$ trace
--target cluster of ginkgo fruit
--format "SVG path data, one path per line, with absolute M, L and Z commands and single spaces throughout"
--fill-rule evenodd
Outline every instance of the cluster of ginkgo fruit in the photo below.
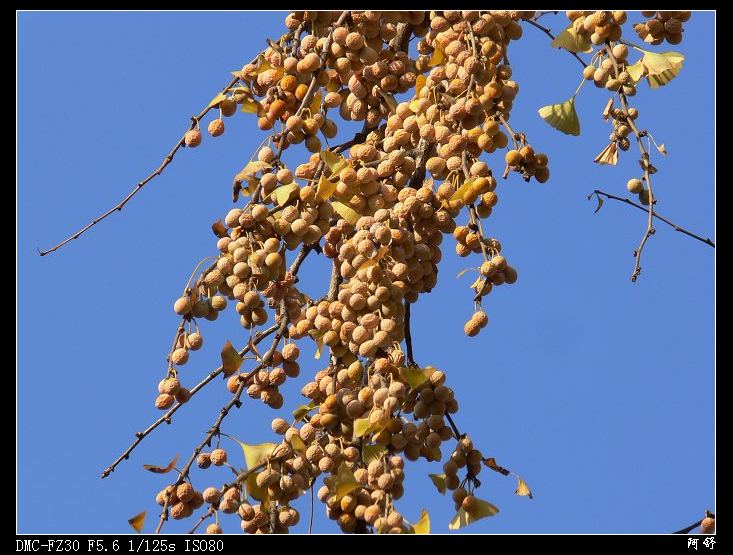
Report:
M 475 311 L 463 330 L 473 337 L 489 323 L 480 302 L 496 286 L 517 282 L 517 272 L 502 255 L 499 241 L 484 235 L 481 220 L 489 217 L 498 202 L 497 181 L 483 155 L 503 151 L 504 178 L 513 172 L 542 184 L 550 178 L 548 159 L 507 123 L 519 91 L 508 60 L 509 43 L 522 37 L 522 20 L 534 17 L 535 11 L 482 11 L 380 12 L 291 12 L 286 18 L 287 33 L 237 73 L 238 83 L 211 102 L 221 115 L 208 125 L 210 136 L 224 133 L 223 119 L 240 110 L 256 115 L 258 128 L 271 134 L 234 180 L 234 207 L 213 228 L 217 238 L 217 260 L 174 305 L 174 309 L 190 326 L 233 305 L 247 331 L 266 325 L 273 309 L 275 323 L 282 325 L 270 356 L 250 375 L 224 365 L 227 388 L 278 409 L 285 403 L 279 386 L 300 374 L 298 339 L 309 337 L 328 353 L 329 363 L 302 386 L 301 394 L 310 401 L 292 423 L 275 417 L 271 429 L 283 439 L 258 455 L 256 466 L 238 473 L 236 481 L 184 500 L 187 482 L 167 487 L 157 498 L 180 518 L 196 503 L 208 503 L 213 510 L 240 515 L 242 530 L 249 533 L 281 532 L 298 523 L 300 514 L 290 504 L 325 476 L 317 495 L 343 531 L 409 532 L 413 527 L 393 504 L 404 494 L 404 460 L 441 461 L 443 443 L 456 442 L 445 468 L 445 486 L 452 490 L 456 508 L 470 515 L 486 508 L 475 495 L 483 455 L 451 422 L 459 404 L 440 370 L 419 367 L 401 348 L 407 337 L 408 306 L 436 286 L 443 238 L 452 234 L 458 256 L 482 255 L 474 291 Z M 636 87 L 626 70 L 627 46 L 618 42 L 626 12 L 572 11 L 566 13 L 576 33 L 596 45 L 609 45 L 610 53 L 595 55 L 584 77 L 614 92 L 633 95 Z M 288 250 L 321 251 L 334 264 L 328 291 L 318 299 L 299 291 L 297 278 L 287 267 Z M 160 386 L 156 406 L 164 410 L 190 396 L 173 367 Z M 196 331 L 179 333 L 169 358 L 172 367 L 183 365 L 204 342 L 196 324 Z M 614 151 L 628 149 L 629 122 L 638 112 L 612 109 Z M 343 145 L 328 146 L 338 133 L 336 118 L 363 122 L 363 130 Z M 220 447 L 198 455 L 199 469 L 228 465 L 226 451 Z M 289 169 L 282 158 L 283 152 L 303 143 L 307 160 Z M 203 138 L 197 124 L 183 138 L 186 147 L 197 147 Z M 654 21 L 684 21 L 686 16 L 658 12 Z M 644 195 L 643 182 L 631 180 L 628 191 Z M 414 58 L 406 52 L 411 38 L 417 38 Z M 217 520 L 206 532 L 222 532 Z

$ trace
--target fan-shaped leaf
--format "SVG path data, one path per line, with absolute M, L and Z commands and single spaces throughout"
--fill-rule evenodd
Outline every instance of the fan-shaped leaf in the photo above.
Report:
M 343 203 L 338 201 L 333 201 L 332 205 L 335 211 L 345 220 L 352 225 L 356 225 L 357 222 L 360 216 L 354 209 Z
M 446 484 L 446 474 L 429 474 L 430 479 L 441 494 L 445 494 L 447 489 Z
M 562 103 L 545 106 L 538 111 L 539 115 L 551 126 L 566 134 L 578 136 L 580 133 L 580 124 L 574 103 L 575 99 L 574 96 Z
M 580 35 L 570 24 L 570 26 L 557 35 L 551 43 L 551 46 L 559 48 L 563 48 L 571 52 L 576 53 L 582 52 L 587 53 L 592 51 L 592 47 L 589 41 L 582 35 Z

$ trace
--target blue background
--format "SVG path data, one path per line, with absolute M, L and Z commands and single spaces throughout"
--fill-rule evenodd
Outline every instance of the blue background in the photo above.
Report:
M 253 116 L 240 113 L 226 120 L 227 133 L 193 151 L 181 151 L 173 164 L 117 215 L 55 254 L 40 259 L 35 247 L 48 247 L 114 204 L 156 166 L 201 107 L 271 38 L 282 35 L 284 13 L 26 13 L 18 14 L 18 248 L 17 528 L 19 532 L 128 532 L 127 518 L 147 508 L 146 532 L 153 530 L 159 512 L 153 496 L 170 479 L 143 471 L 142 463 L 164 464 L 178 452 L 185 460 L 230 395 L 218 381 L 176 414 L 173 425 L 156 430 L 112 476 L 102 481 L 99 474 L 159 412 L 152 406 L 177 321 L 171 307 L 198 260 L 216 251 L 209 225 L 230 210 L 231 178 L 245 164 L 265 134 L 255 129 Z M 569 98 L 580 80 L 578 64 L 569 55 L 549 48 L 547 36 L 526 25 L 524 39 L 511 45 L 510 58 L 520 90 L 510 122 L 525 133 L 536 148 L 549 154 L 552 176 L 548 184 L 526 183 L 515 175 L 498 185 L 500 202 L 486 225 L 520 275 L 516 285 L 496 288 L 483 304 L 492 322 L 477 338 L 466 338 L 462 326 L 472 312 L 470 276 L 454 277 L 461 269 L 479 264 L 478 256 L 460 260 L 446 238 L 439 285 L 413 308 L 415 358 L 444 370 L 462 406 L 456 421 L 485 453 L 525 478 L 536 498 L 515 497 L 516 480 L 483 470 L 480 496 L 499 506 L 502 513 L 465 529 L 480 533 L 541 532 L 670 532 L 701 518 L 706 507 L 714 511 L 714 250 L 660 224 L 647 247 L 640 281 L 631 284 L 632 254 L 646 226 L 643 212 L 609 200 L 597 215 L 586 197 L 595 187 L 624 196 L 626 179 L 640 174 L 634 145 L 615 168 L 591 163 L 611 129 L 600 117 L 608 92 L 586 85 L 577 102 L 583 133 L 575 138 L 555 132 L 536 115 L 539 107 Z M 679 50 L 688 57 L 681 73 L 669 86 L 653 91 L 644 84 L 631 104 L 640 109 L 639 123 L 668 147 L 669 157 L 653 156 L 660 170 L 653 180 L 661 214 L 714 240 L 714 13 L 696 13 L 686 25 L 683 44 L 660 50 Z M 446 532 L 454 504 L 434 490 L 426 473 L 442 471 L 437 463 L 409 463 L 405 494 L 397 506 L 413 522 L 428 507 L 435 532 Z M 245 339 L 232 311 L 204 328 L 205 345 L 182 370 L 184 383 L 191 386 L 219 362 L 219 350 L 228 337 L 239 347 Z M 268 425 L 275 412 L 249 400 L 225 422 L 224 430 L 251 444 L 274 439 Z M 303 402 L 298 393 L 307 376 L 322 367 L 309 345 L 302 356 L 303 376 L 288 382 L 282 416 Z M 327 287 L 327 262 L 312 256 L 303 267 L 303 287 L 315 297 Z M 194 484 L 201 488 L 230 479 L 229 470 L 195 471 Z M 336 532 L 317 502 L 314 532 Z M 303 512 L 299 531 L 307 530 L 309 500 L 307 495 L 296 505 Z M 565 25 L 561 14 L 542 19 L 557 32 Z M 168 523 L 167 531 L 188 531 L 193 520 Z M 222 519 L 226 532 L 240 532 L 237 517 Z M 495 168 L 504 167 L 497 153 L 488 160 Z M 232 443 L 232 457 L 244 464 Z

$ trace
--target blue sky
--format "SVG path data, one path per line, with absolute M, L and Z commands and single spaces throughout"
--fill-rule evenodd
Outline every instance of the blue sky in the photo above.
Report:
M 219 381 L 144 442 L 112 476 L 102 481 L 98 475 L 159 412 L 152 406 L 177 321 L 171 307 L 198 260 L 216 251 L 210 225 L 231 208 L 231 181 L 263 138 L 250 114 L 227 118 L 225 135 L 185 152 L 120 213 L 57 253 L 40 259 L 35 248 L 50 246 L 114 204 L 157 165 L 200 108 L 264 45 L 265 38 L 282 35 L 284 13 L 22 13 L 18 15 L 17 449 L 17 528 L 19 532 L 129 532 L 127 518 L 147 508 L 146 531 L 152 531 L 158 510 L 153 497 L 168 481 L 141 469 L 144 463 L 163 464 L 179 452 L 186 459 L 230 395 Z M 550 158 L 551 180 L 542 185 L 512 176 L 498 185 L 499 203 L 486 225 L 520 275 L 517 284 L 497 288 L 483 302 L 491 323 L 477 338 L 466 338 L 462 328 L 472 311 L 470 276 L 455 279 L 459 270 L 479 264 L 478 258 L 458 259 L 447 237 L 438 286 L 413 307 L 413 334 L 416 360 L 444 370 L 462 406 L 455 420 L 485 453 L 524 477 L 536 498 L 515 497 L 516 481 L 485 470 L 479 495 L 500 507 L 501 513 L 465 529 L 477 533 L 660 533 L 682 528 L 715 508 L 714 407 L 714 250 L 660 224 L 645 251 L 642 276 L 634 285 L 628 279 L 645 222 L 642 212 L 609 200 L 597 215 L 586 197 L 595 187 L 624 196 L 626 181 L 640 172 L 632 148 L 615 168 L 591 163 L 611 131 L 600 115 L 608 95 L 589 84 L 577 98 L 582 136 L 559 135 L 537 116 L 538 107 L 567 99 L 580 81 L 579 66 L 569 55 L 549 48 L 547 36 L 530 27 L 509 52 L 520 91 L 510 123 Z M 714 13 L 694 13 L 679 47 L 687 58 L 679 78 L 657 91 L 643 85 L 631 104 L 640 110 L 639 123 L 670 151 L 654 177 L 659 213 L 714 240 Z M 302 403 L 298 393 L 305 377 L 322 367 L 304 346 L 302 377 L 285 386 L 286 404 L 279 413 L 249 401 L 227 419 L 223 430 L 251 444 L 272 440 L 268 421 Z M 428 507 L 435 532 L 447 532 L 454 504 L 434 489 L 426 474 L 441 471 L 437 463 L 412 463 L 407 466 L 406 496 L 397 505 L 409 520 Z M 228 337 L 238 346 L 246 341 L 233 312 L 204 327 L 205 345 L 182 370 L 184 384 L 192 385 L 219 363 L 219 350 Z M 303 287 L 317 296 L 327 283 L 326 262 L 313 257 L 303 267 Z M 194 485 L 202 488 L 229 479 L 224 469 L 194 473 Z M 317 502 L 314 531 L 336 532 Z M 235 517 L 221 520 L 226 532 L 240 531 Z M 548 16 L 543 21 L 558 32 L 565 18 Z M 167 525 L 168 531 L 186 531 L 193 521 Z M 307 497 L 297 504 L 307 523 Z M 487 159 L 497 169 L 499 156 Z

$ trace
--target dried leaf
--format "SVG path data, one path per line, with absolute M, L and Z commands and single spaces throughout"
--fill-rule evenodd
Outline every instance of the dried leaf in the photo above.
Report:
M 594 210 L 594 214 L 598 213 L 598 212 L 601 208 L 604 202 L 604 198 L 600 195 L 596 195 L 598 203 L 596 209 Z
M 222 366 L 225 375 L 230 375 L 239 370 L 243 362 L 243 358 L 233 347 L 230 341 L 228 339 L 221 352 Z
M 574 103 L 575 99 L 574 96 L 562 103 L 545 106 L 538 111 L 539 115 L 550 125 L 563 133 L 577 136 L 580 135 L 580 124 Z
M 227 96 L 223 93 L 219 93 L 212 99 L 208 105 L 208 108 L 212 108 L 217 106 L 221 101 L 226 100 Z
M 373 461 L 378 460 L 383 456 L 386 451 L 386 447 L 378 444 L 372 445 L 364 445 L 362 448 L 362 458 L 365 464 L 367 465 Z
M 493 457 L 490 457 L 483 460 L 484 464 L 489 468 L 503 475 L 508 476 L 510 473 L 510 471 L 498 465 Z
M 445 494 L 447 489 L 446 484 L 446 474 L 429 474 L 430 479 L 441 494 Z
M 604 148 L 594 160 L 594 162 L 601 164 L 616 165 L 618 160 L 618 154 L 616 142 L 612 142 Z
M 454 530 L 462 528 L 480 519 L 498 514 L 499 510 L 496 506 L 486 501 L 476 498 L 474 506 L 470 512 L 462 508 L 458 512 L 449 524 L 449 529 Z
M 293 434 L 290 440 L 290 444 L 295 451 L 304 455 L 307 449 L 306 445 L 302 439 L 299 435 Z
M 146 464 L 142 466 L 147 470 L 154 473 L 159 474 L 164 474 L 170 472 L 175 466 L 179 458 L 179 455 L 176 455 L 168 464 L 167 466 L 163 467 L 152 465 Z
M 402 367 L 398 370 L 400 374 L 403 378 L 413 389 L 416 388 L 423 383 L 428 379 L 425 370 L 420 368 L 414 367 Z
M 533 499 L 533 496 L 525 481 L 521 477 L 517 477 L 518 479 L 518 485 L 516 491 L 515 489 L 515 494 L 521 496 L 527 496 L 531 499 Z
M 485 278 L 484 276 L 479 276 L 469 287 L 473 289 L 476 289 L 481 285 Z
M 353 473 L 346 464 L 344 461 L 339 466 L 337 474 L 325 479 L 324 481 L 329 488 L 335 491 L 338 500 L 349 493 L 363 486 L 355 478 Z
M 382 97 L 389 108 L 391 113 L 396 112 L 397 108 L 397 103 L 394 97 L 390 94 L 385 92 L 378 88 L 377 91 Z
M 332 195 L 336 189 L 337 183 L 335 183 L 326 178 L 324 174 L 322 173 L 319 181 L 317 186 L 316 195 L 317 198 L 323 201 L 328 200 Z
M 469 267 L 459 272 L 456 277 L 457 279 L 461 277 L 467 272 L 473 270 L 477 271 L 480 269 L 477 267 Z
M 146 517 L 146 510 L 140 513 L 129 519 L 128 518 L 128 522 L 133 528 L 137 533 L 141 533 L 143 528 Z
M 607 121 L 609 118 L 614 105 L 614 97 L 611 97 L 607 103 L 602 113 L 603 119 Z
M 666 155 L 668 154 L 667 150 L 664 144 L 663 143 L 660 145 L 655 145 L 657 149 L 661 154 Z
M 345 220 L 352 225 L 356 225 L 357 222 L 360 216 L 354 209 L 343 203 L 338 201 L 333 201 L 332 205 L 335 211 Z
M 212 226 L 212 231 L 217 237 L 222 238 L 228 236 L 226 228 L 220 218 Z
M 358 269 L 359 270 L 371 267 L 377 265 L 382 258 L 389 252 L 389 246 L 385 245 L 380 247 L 372 258 L 366 260 Z
M 420 518 L 412 527 L 415 534 L 430 534 L 430 520 L 429 515 L 426 509 L 422 509 Z
M 576 53 L 582 52 L 587 53 L 592 51 L 592 47 L 590 43 L 583 35 L 578 34 L 571 24 L 570 26 L 557 35 L 551 43 L 551 46 L 559 48 L 563 48 L 571 52 Z

